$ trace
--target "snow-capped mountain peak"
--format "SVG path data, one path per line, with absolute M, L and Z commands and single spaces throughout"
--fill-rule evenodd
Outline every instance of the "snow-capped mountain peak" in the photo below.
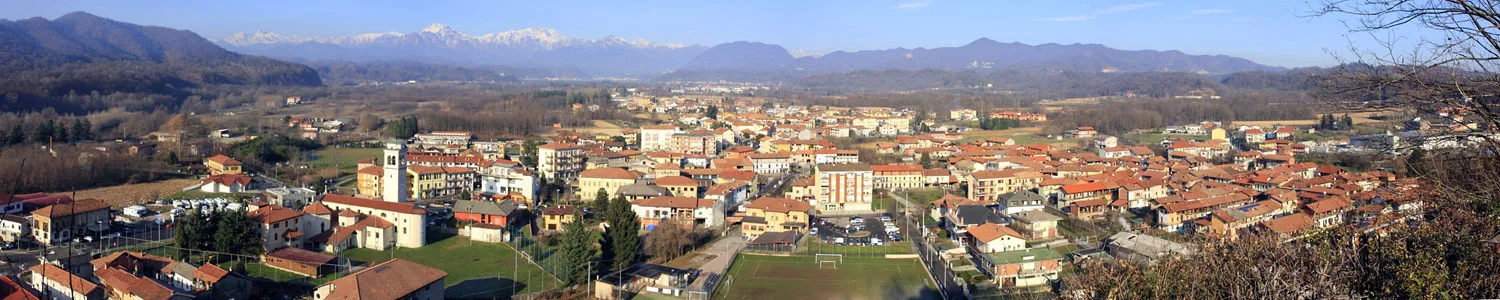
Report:
M 464 47 L 513 47 L 539 49 L 552 49 L 571 46 L 590 46 L 675 49 L 685 47 L 681 44 L 664 44 L 654 43 L 643 39 L 631 40 L 611 35 L 595 40 L 588 40 L 565 36 L 555 29 L 542 27 L 527 28 L 477 35 L 465 34 L 443 23 L 433 23 L 412 34 L 404 34 L 396 32 L 368 33 L 349 36 L 325 37 L 303 37 L 258 31 L 254 33 L 236 33 L 226 37 L 222 41 L 227 44 L 235 46 L 290 44 L 313 42 L 349 47 L 358 47 L 388 45 L 399 45 L 417 43 L 431 43 L 451 48 Z

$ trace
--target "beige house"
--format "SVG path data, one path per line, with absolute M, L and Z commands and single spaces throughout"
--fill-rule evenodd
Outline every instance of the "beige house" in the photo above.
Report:
M 746 215 L 741 222 L 742 236 L 752 240 L 767 232 L 790 232 L 805 233 L 809 226 L 811 206 L 804 202 L 785 198 L 760 198 L 750 202 L 746 207 Z
M 581 171 L 578 178 L 579 191 L 581 196 L 590 199 L 601 189 L 605 191 L 611 199 L 617 196 L 619 188 L 629 185 L 634 184 L 636 180 L 644 177 L 645 174 L 620 168 L 598 168 Z
M 1008 227 L 992 223 L 991 222 L 967 228 L 967 233 L 971 239 L 969 245 L 973 247 L 981 253 L 993 253 L 1022 250 L 1026 249 L 1026 241 L 1022 234 Z
M 337 251 L 340 246 L 385 250 L 390 246 L 416 248 L 424 246 L 426 241 L 425 227 L 426 223 L 426 215 L 424 210 L 416 208 L 410 203 L 400 203 L 332 194 L 327 194 L 320 203 L 336 213 L 337 225 L 325 244 Z

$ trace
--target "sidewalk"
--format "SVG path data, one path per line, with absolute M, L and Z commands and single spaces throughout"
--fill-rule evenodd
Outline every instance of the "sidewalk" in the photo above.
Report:
M 747 242 L 740 237 L 738 230 L 731 230 L 726 237 L 721 238 L 699 252 L 705 254 L 714 255 L 714 258 L 706 262 L 698 268 L 703 272 L 693 283 L 689 285 L 689 290 L 698 291 L 702 291 L 724 274 L 726 274 L 733 261 L 735 256 L 746 246 Z M 708 276 L 713 273 L 716 276 Z

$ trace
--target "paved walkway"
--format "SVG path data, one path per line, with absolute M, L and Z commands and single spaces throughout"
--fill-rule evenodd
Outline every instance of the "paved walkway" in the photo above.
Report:
M 698 268 L 703 272 L 689 287 L 689 290 L 702 291 L 705 287 L 727 272 L 735 256 L 745 247 L 747 242 L 741 238 L 738 229 L 728 232 L 728 236 L 724 237 L 704 248 L 699 252 L 702 254 L 714 255 L 714 258 L 706 262 Z M 711 273 L 716 276 L 707 276 Z

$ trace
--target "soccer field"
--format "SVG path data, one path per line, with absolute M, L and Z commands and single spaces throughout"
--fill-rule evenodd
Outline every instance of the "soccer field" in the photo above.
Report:
M 822 269 L 812 256 L 796 256 L 786 257 L 751 255 L 740 255 L 728 271 L 729 276 L 714 299 L 941 299 L 918 260 L 914 259 L 898 259 L 845 257 L 842 263 L 835 266 L 825 263 Z

